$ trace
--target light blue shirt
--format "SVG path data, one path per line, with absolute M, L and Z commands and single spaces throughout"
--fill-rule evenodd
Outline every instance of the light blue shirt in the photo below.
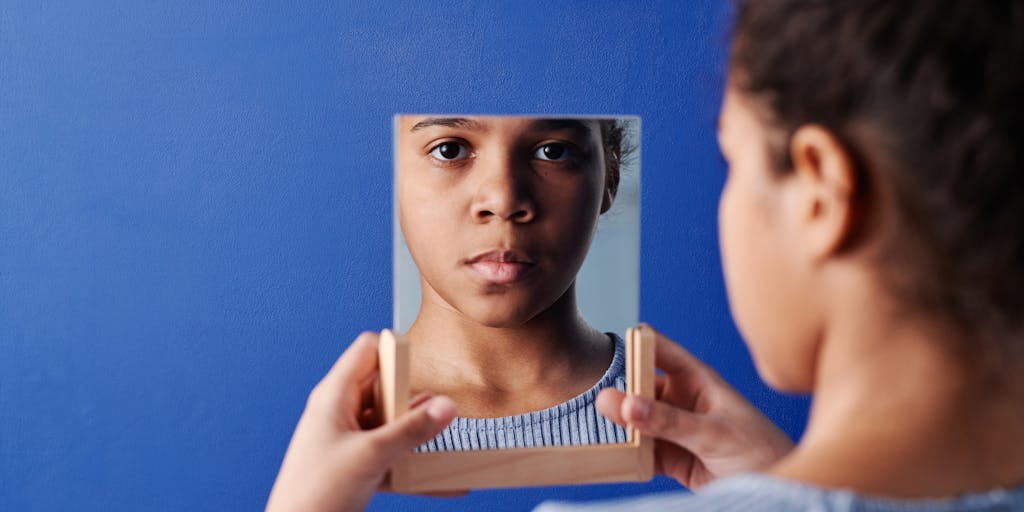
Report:
M 645 511 L 702 512 L 769 512 L 788 511 L 833 512 L 1007 512 L 1024 511 L 1024 487 L 997 490 L 945 499 L 928 499 L 920 500 L 880 498 L 862 495 L 851 491 L 828 489 L 760 474 L 747 474 L 720 480 L 709 485 L 697 495 L 683 492 L 658 494 L 621 500 L 586 504 L 544 503 L 534 512 L 641 512 Z
M 417 452 L 453 451 L 615 443 L 627 443 L 627 432 L 597 411 L 595 403 L 598 394 L 603 388 L 612 387 L 626 391 L 625 347 L 622 338 L 609 332 L 608 337 L 615 343 L 614 356 L 609 368 L 598 382 L 588 390 L 570 400 L 547 409 L 518 415 L 494 418 L 470 418 L 456 417 L 448 427 L 432 440 L 417 448 Z

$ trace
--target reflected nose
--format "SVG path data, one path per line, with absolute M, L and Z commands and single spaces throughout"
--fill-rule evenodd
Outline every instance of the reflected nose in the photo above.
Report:
M 518 223 L 529 223 L 536 217 L 536 205 L 533 195 L 531 179 L 532 169 L 519 168 L 511 161 L 500 161 L 488 165 L 486 169 L 481 169 L 481 178 L 473 205 L 473 215 L 476 220 L 483 222 L 499 219 L 508 220 Z

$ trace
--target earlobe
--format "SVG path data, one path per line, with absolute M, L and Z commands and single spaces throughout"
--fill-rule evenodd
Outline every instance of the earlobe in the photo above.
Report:
M 795 132 L 790 143 L 790 151 L 795 173 L 801 184 L 797 206 L 801 219 L 802 239 L 816 260 L 821 260 L 838 252 L 852 235 L 854 230 L 855 208 L 856 167 L 847 148 L 826 128 L 815 125 L 805 125 Z
M 605 187 L 600 210 L 600 214 L 603 214 L 608 211 L 611 207 L 614 201 L 615 197 L 614 193 L 607 187 Z

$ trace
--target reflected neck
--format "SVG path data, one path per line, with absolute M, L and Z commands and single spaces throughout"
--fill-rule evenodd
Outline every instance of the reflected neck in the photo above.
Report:
M 506 327 L 490 327 L 474 321 L 438 298 L 425 296 L 419 314 L 407 334 L 411 345 L 411 379 L 413 389 L 451 395 L 459 405 L 460 415 L 482 417 L 504 416 L 552 406 L 587 389 L 600 379 L 610 364 L 614 353 L 614 345 L 606 335 L 588 325 L 577 310 L 574 284 L 551 306 L 524 324 Z

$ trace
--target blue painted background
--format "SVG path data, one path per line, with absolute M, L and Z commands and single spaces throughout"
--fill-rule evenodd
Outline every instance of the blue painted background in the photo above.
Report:
M 390 126 L 395 112 L 635 114 L 643 117 L 642 316 L 706 359 L 795 436 L 806 417 L 807 401 L 775 395 L 760 383 L 729 317 L 717 253 L 716 202 L 724 177 L 712 129 L 723 79 L 728 5 L 720 0 L 647 2 L 589 1 L 549 2 L 198 2 L 4 0 L 0 5 L 0 510 L 249 510 L 262 508 L 308 391 L 358 331 L 387 327 L 391 313 Z M 374 510 L 523 509 L 546 498 L 596 498 L 677 487 L 664 478 L 651 484 L 476 492 L 455 501 L 380 495 L 371 503 Z

